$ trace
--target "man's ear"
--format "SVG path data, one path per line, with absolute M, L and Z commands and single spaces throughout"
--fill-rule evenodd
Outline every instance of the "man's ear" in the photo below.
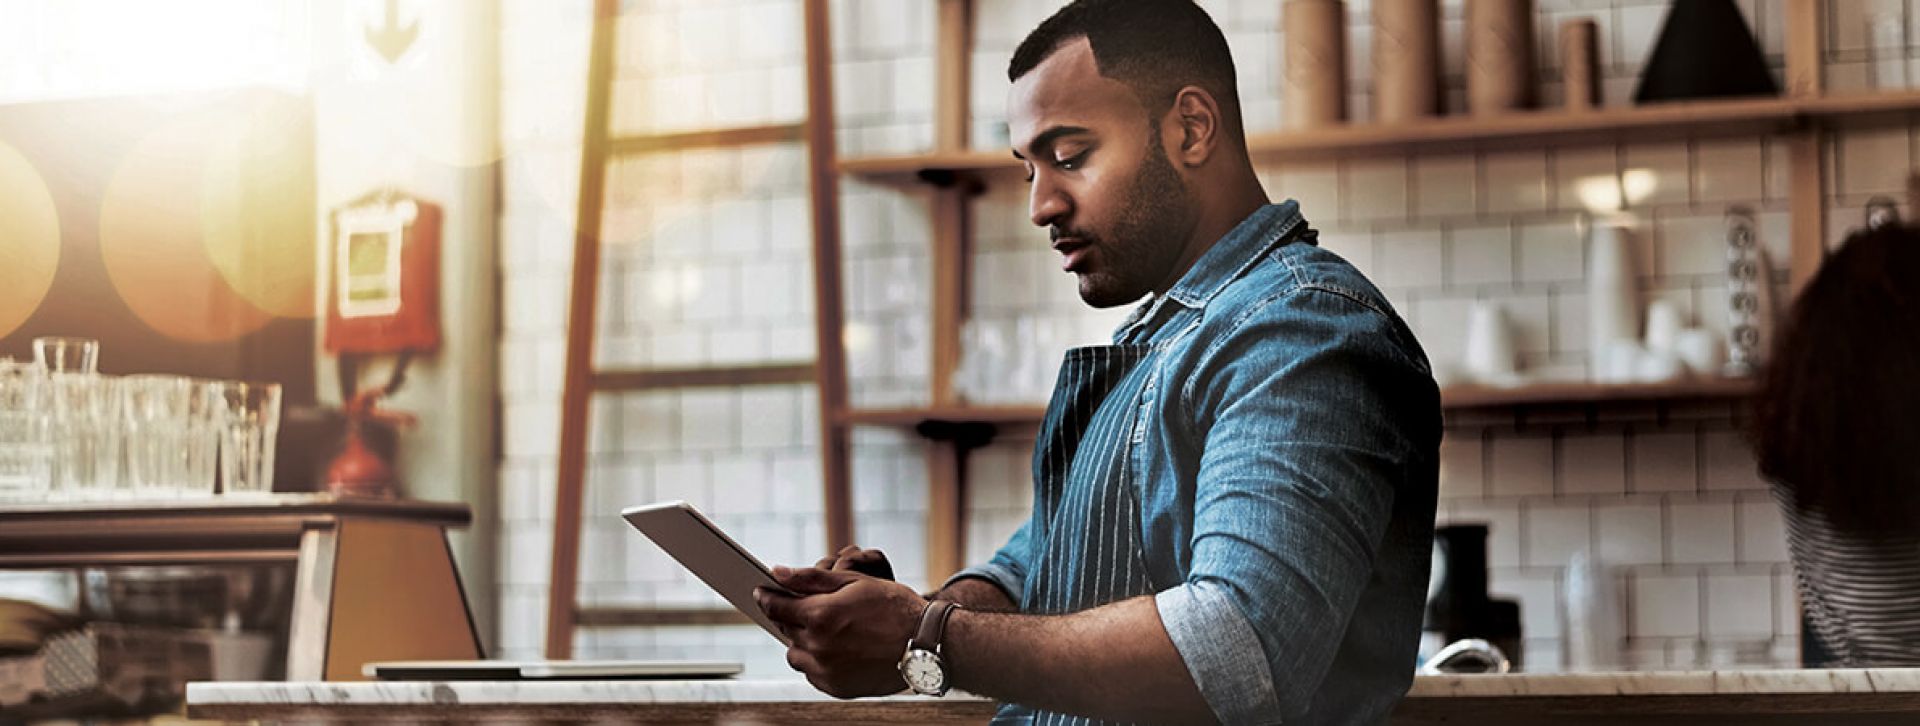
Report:
M 1190 167 L 1202 166 L 1217 149 L 1223 138 L 1223 118 L 1218 104 L 1211 94 L 1197 86 L 1185 86 L 1177 92 L 1170 114 L 1174 122 L 1169 130 L 1175 132 L 1177 146 L 1168 144 L 1169 156 L 1178 163 Z

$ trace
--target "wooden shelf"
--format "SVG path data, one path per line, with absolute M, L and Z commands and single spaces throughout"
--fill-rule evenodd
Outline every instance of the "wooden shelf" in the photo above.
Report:
M 1442 410 L 1490 409 L 1532 406 L 1579 405 L 1602 405 L 1615 403 L 1732 400 L 1752 396 L 1756 385 L 1752 379 L 1711 379 L 1660 383 L 1599 384 L 1582 382 L 1558 382 L 1509 387 L 1454 385 L 1441 389 Z M 910 428 L 931 422 L 1006 425 L 1033 425 L 1042 422 L 1046 408 L 1039 406 L 956 406 L 952 407 L 915 407 L 880 409 L 856 409 L 842 413 L 839 418 L 846 424 Z
M 930 422 L 959 423 L 979 423 L 1001 425 L 1037 424 L 1044 418 L 1045 410 L 1043 406 L 1015 406 L 1002 406 L 913 407 L 881 409 L 854 409 L 842 413 L 839 418 L 844 423 L 856 425 L 911 427 Z
M 1793 131 L 1815 123 L 1852 124 L 1895 119 L 1920 111 L 1920 91 L 1845 94 L 1811 99 L 1768 98 L 1695 101 L 1579 112 L 1545 110 L 1484 117 L 1460 115 L 1407 124 L 1357 124 L 1332 128 L 1256 135 L 1249 139 L 1252 155 L 1263 162 L 1474 151 L 1628 141 L 1645 142 L 1707 137 L 1728 137 Z M 1006 151 L 972 151 L 841 160 L 838 168 L 845 174 L 891 181 L 914 177 L 938 179 L 955 175 L 1016 171 L 1024 167 Z
M 1455 385 L 1442 388 L 1442 410 L 1480 409 L 1539 405 L 1598 404 L 1638 402 L 1729 400 L 1749 397 L 1756 391 L 1756 383 L 1750 378 L 1693 380 L 1661 383 L 1602 384 L 1583 382 L 1540 383 L 1514 387 L 1496 387 L 1476 385 Z

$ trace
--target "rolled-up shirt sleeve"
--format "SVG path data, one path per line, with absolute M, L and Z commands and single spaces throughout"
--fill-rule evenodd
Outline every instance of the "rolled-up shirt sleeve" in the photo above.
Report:
M 1009 539 L 988 562 L 962 569 L 943 583 L 942 589 L 961 579 L 972 578 L 984 579 L 996 585 L 1017 605 L 1022 600 L 1031 552 L 1031 542 L 1028 532 L 1033 523 L 1030 518 Z
M 1195 495 L 1191 567 L 1185 581 L 1155 597 L 1162 622 L 1206 700 L 1224 723 L 1267 723 L 1296 719 L 1307 712 L 1337 653 L 1393 515 L 1394 498 L 1414 448 L 1397 411 L 1395 397 L 1431 384 L 1430 375 L 1393 342 L 1394 326 L 1382 312 L 1337 291 L 1305 287 L 1266 300 L 1211 345 L 1182 393 L 1204 442 Z

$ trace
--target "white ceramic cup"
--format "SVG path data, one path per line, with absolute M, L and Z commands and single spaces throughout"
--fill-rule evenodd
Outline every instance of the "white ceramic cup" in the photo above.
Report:
M 1701 328 L 1689 328 L 1678 332 L 1674 338 L 1673 352 L 1691 374 L 1700 377 L 1711 377 L 1718 376 L 1724 361 L 1724 347 L 1718 337 L 1713 331 Z

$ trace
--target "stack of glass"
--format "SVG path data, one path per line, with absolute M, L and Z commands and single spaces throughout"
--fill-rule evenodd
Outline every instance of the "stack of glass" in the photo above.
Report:
M 34 341 L 35 362 L 28 364 L 0 358 L 0 500 L 16 502 L 170 498 L 271 492 L 282 393 L 278 384 L 209 380 L 167 375 L 108 376 L 97 373 L 98 342 L 73 338 L 41 338 Z

